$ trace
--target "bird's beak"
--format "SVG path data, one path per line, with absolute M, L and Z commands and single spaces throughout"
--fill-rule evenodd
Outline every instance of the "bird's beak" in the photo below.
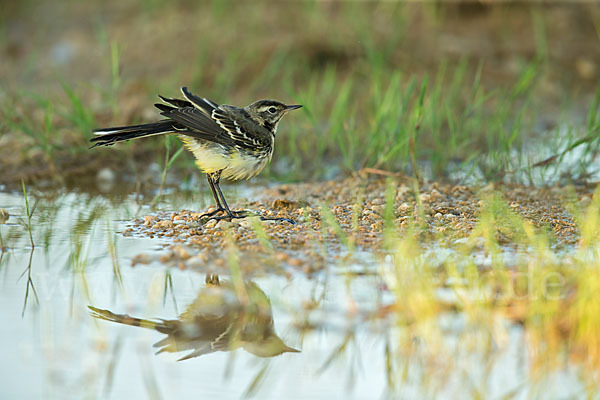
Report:
M 300 352 L 302 351 L 286 346 L 285 345 L 283 353 L 284 352 Z
M 285 110 L 288 111 L 289 111 L 300 108 L 303 106 L 301 105 L 287 105 Z

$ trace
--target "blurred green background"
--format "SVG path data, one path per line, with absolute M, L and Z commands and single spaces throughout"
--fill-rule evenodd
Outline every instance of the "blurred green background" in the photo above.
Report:
M 87 143 L 93 128 L 156 120 L 159 116 L 152 106 L 158 93 L 177 97 L 180 86 L 188 86 L 196 93 L 218 102 L 243 106 L 262 97 L 306 105 L 304 111 L 286 119 L 279 130 L 273 162 L 264 177 L 288 181 L 334 178 L 366 167 L 406 172 L 436 179 L 510 180 L 531 183 L 554 183 L 557 179 L 584 180 L 593 178 L 598 146 L 598 85 L 600 54 L 600 8 L 594 3 L 507 3 L 494 1 L 433 3 L 316 1 L 95 1 L 32 1 L 4 1 L 0 6 L 0 161 L 0 183 L 65 180 L 91 174 L 111 162 L 116 169 L 134 170 L 144 161 L 164 162 L 165 138 L 153 138 L 90 152 Z M 174 166 L 185 175 L 192 173 L 193 157 L 180 156 Z M 564 151 L 565 155 L 540 168 L 531 165 Z M 171 155 L 179 143 L 168 141 Z M 576 157 L 566 157 L 576 148 Z

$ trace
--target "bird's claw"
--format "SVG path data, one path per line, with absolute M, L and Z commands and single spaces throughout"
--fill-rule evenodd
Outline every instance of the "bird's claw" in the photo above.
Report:
M 230 221 L 233 219 L 240 219 L 253 216 L 256 216 L 260 218 L 260 220 L 267 221 L 276 221 L 287 222 L 293 225 L 297 223 L 293 220 L 288 218 L 278 217 L 266 217 L 259 214 L 251 212 L 246 210 L 236 211 L 230 211 L 220 208 L 211 212 L 203 214 L 199 217 L 200 220 L 205 219 L 204 223 L 205 223 L 211 220 L 217 220 L 215 221 L 226 220 Z M 217 216 L 218 213 L 225 213 L 227 215 Z

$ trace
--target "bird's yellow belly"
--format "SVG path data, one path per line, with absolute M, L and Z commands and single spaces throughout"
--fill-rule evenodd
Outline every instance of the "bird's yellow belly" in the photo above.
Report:
M 214 143 L 200 141 L 186 136 L 180 135 L 185 147 L 193 153 L 196 159 L 196 165 L 205 173 L 212 173 L 222 171 L 221 176 L 231 180 L 247 179 L 256 175 L 262 171 L 271 158 L 272 152 L 258 156 L 235 150 L 230 152 L 222 146 Z

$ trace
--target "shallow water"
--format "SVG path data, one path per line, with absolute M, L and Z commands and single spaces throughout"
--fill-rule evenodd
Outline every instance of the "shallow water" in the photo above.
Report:
M 578 381 L 576 367 L 567 366 L 531 382 L 523 330 L 500 319 L 493 334 L 469 330 L 469 323 L 461 314 L 440 314 L 431 321 L 440 326 L 442 335 L 432 343 L 426 323 L 418 329 L 409 329 L 391 316 L 375 318 L 375 314 L 394 301 L 385 281 L 385 268 L 370 253 L 360 254 L 352 264 L 333 264 L 326 270 L 309 276 L 295 270 L 266 274 L 258 267 L 254 276 L 245 276 L 246 285 L 242 292 L 251 297 L 250 284 L 271 299 L 266 315 L 273 317 L 274 331 L 288 347 L 300 350 L 272 357 L 258 357 L 245 350 L 217 351 L 179 362 L 189 351 L 156 354 L 154 343 L 166 337 L 157 331 L 92 318 L 88 305 L 135 317 L 174 319 L 207 290 L 204 272 L 167 268 L 159 262 L 131 268 L 132 259 L 140 253 L 160 254 L 168 241 L 119 235 L 133 217 L 146 215 L 152 211 L 127 193 L 112 197 L 76 193 L 30 194 L 32 236 L 35 247 L 31 247 L 23 194 L 0 193 L 0 206 L 12 216 L 0 229 L 1 237 L 8 248 L 0 258 L 0 307 L 4 328 L 0 331 L 4 365 L 11 369 L 0 378 L 3 398 L 238 398 L 249 394 L 261 398 L 454 398 L 459 395 L 480 393 L 487 397 L 507 396 L 518 398 L 563 398 L 582 394 L 583 384 Z M 195 208 L 197 200 L 173 196 L 161 209 Z M 255 314 L 237 303 L 240 292 L 233 292 L 234 310 L 258 326 Z M 234 276 L 219 276 L 223 288 L 227 282 L 241 282 Z M 197 315 L 211 312 L 195 309 Z

